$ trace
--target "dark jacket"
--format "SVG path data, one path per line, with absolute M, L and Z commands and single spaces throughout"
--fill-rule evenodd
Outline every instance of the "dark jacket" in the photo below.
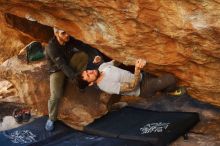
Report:
M 63 71 L 66 76 L 71 79 L 72 79 L 75 77 L 76 73 L 69 65 L 70 60 L 74 53 L 81 51 L 85 52 L 89 57 L 89 60 L 91 60 L 97 55 L 98 55 L 96 50 L 91 48 L 87 47 L 87 45 L 77 40 L 72 37 L 70 37 L 69 41 L 64 45 L 60 45 L 56 38 L 57 37 L 54 37 L 49 41 L 48 46 L 46 49 L 47 59 L 48 57 L 49 68 L 49 72 L 52 73 L 59 71 Z

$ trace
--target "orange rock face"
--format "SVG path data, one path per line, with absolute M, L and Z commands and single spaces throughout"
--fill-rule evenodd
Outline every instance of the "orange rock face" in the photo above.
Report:
M 181 84 L 187 86 L 189 93 L 196 99 L 216 105 L 220 106 L 220 77 L 219 73 L 220 63 L 219 56 L 220 58 L 220 2 L 217 0 L 213 1 L 209 0 L 204 1 L 188 0 L 190 1 L 180 0 L 159 0 L 155 1 L 151 0 L 123 0 L 119 1 L 111 0 L 101 0 L 97 1 L 85 0 L 63 1 L 39 0 L 24 2 L 21 0 L 16 0 L 6 1 L 4 0 L 0 2 L 0 10 L 3 14 L 8 13 L 31 20 L 36 20 L 38 23 L 49 26 L 56 26 L 65 30 L 73 36 L 95 47 L 110 57 L 126 64 L 133 64 L 135 59 L 140 58 L 147 58 L 148 64 L 144 70 L 158 74 L 162 72 L 170 72 L 176 75 L 179 79 Z
M 26 44 L 31 41 L 31 40 L 30 36 L 23 34 L 20 32 L 16 30 L 11 27 L 8 27 L 7 23 L 5 21 L 4 14 L 0 12 L 0 52 L 1 50 L 0 57 L 0 63 L 4 62 L 7 59 L 14 55 L 18 54 L 18 53 L 25 45 Z

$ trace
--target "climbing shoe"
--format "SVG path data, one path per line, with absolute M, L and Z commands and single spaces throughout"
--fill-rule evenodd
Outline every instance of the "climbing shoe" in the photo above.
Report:
M 168 92 L 168 95 L 175 96 L 180 96 L 186 94 L 187 92 L 185 87 L 179 87 L 179 88 L 172 92 Z
M 54 121 L 53 121 L 49 119 L 48 119 L 45 126 L 46 131 L 53 131 L 54 129 Z

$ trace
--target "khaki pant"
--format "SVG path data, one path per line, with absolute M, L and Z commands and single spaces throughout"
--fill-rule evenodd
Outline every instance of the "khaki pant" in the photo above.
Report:
M 53 73 L 50 76 L 50 98 L 48 101 L 48 105 L 49 119 L 53 120 L 54 122 L 57 118 L 58 109 L 59 99 L 63 96 L 64 88 L 64 84 L 66 76 L 65 75 L 62 71 L 57 72 Z M 78 72 L 85 70 L 88 62 L 88 55 L 83 52 L 76 52 L 72 57 L 70 61 L 70 66 L 75 70 Z

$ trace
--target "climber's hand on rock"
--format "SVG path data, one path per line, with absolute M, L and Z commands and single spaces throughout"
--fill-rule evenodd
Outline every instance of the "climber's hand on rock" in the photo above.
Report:
M 96 64 L 100 63 L 102 60 L 101 56 L 98 56 L 98 55 L 94 57 L 93 63 Z
M 140 69 L 144 68 L 144 67 L 146 64 L 146 60 L 144 59 L 137 59 L 135 63 L 135 67 Z

